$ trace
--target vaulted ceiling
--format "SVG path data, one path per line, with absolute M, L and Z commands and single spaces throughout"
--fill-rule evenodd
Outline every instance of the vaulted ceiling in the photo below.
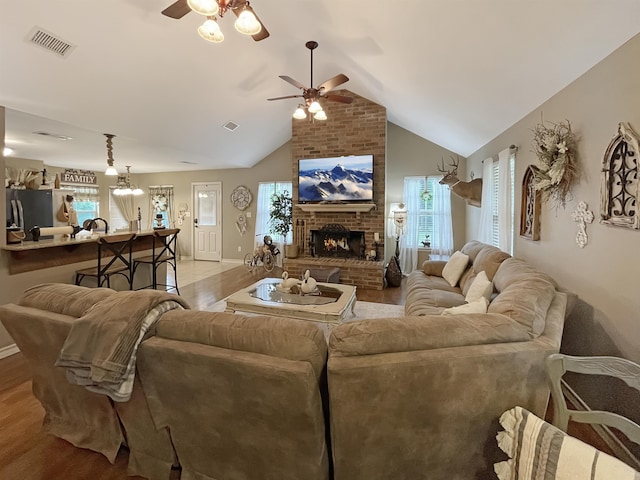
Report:
M 298 102 L 294 99 L 268 103 L 266 99 L 300 92 L 277 77 L 285 74 L 306 85 L 310 83 L 308 39 L 320 43 L 314 54 L 314 86 L 340 72 L 351 78 L 343 87 L 387 107 L 388 120 L 466 157 L 544 102 L 640 31 L 640 2 L 633 0 L 398 0 L 384 3 L 361 0 L 254 0 L 251 5 L 272 35 L 259 43 L 236 32 L 230 12 L 219 22 L 226 38 L 220 45 L 203 41 L 195 31 L 205 18 L 192 12 L 177 21 L 160 14 L 173 0 L 0 0 L 0 104 L 7 107 L 5 142 L 18 157 L 40 159 L 51 165 L 100 170 L 106 167 L 105 133 L 113 133 L 115 165 L 132 165 L 135 173 L 237 167 L 250 167 L 291 138 L 291 115 Z M 29 34 L 36 26 L 76 46 L 65 59 L 29 42 Z M 38 130 L 74 138 L 66 141 L 31 133 Z M 231 120 L 240 126 L 232 133 L 222 126 Z

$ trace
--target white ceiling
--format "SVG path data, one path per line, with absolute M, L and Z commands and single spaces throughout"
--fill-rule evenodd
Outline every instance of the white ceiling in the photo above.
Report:
M 253 0 L 252 6 L 272 36 L 259 43 L 234 31 L 231 12 L 219 22 L 226 38 L 222 44 L 207 43 L 195 31 L 204 18 L 192 12 L 177 21 L 160 14 L 173 0 L 0 0 L 0 105 L 7 106 L 6 141 L 18 157 L 43 160 L 50 165 L 99 170 L 106 167 L 105 132 L 116 134 L 113 147 L 116 166 L 130 164 L 134 173 L 237 167 L 250 167 L 290 139 L 292 115 L 297 99 L 267 102 L 266 98 L 300 93 L 277 76 L 288 75 L 310 87 L 308 40 L 316 40 L 313 86 L 341 72 L 351 78 L 343 87 L 387 107 L 388 120 L 463 156 L 469 155 L 548 99 L 640 31 L 640 0 L 396 0 L 392 2 L 353 0 Z M 35 25 L 77 46 L 66 59 L 25 41 Z M 32 134 L 36 129 L 71 136 L 74 140 L 62 141 Z M 241 125 L 233 134 L 221 127 L 230 120 Z

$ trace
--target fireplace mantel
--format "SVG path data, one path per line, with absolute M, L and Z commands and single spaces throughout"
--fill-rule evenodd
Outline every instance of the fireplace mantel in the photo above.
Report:
M 296 204 L 295 206 L 300 208 L 303 212 L 310 212 L 314 214 L 317 212 L 354 212 L 358 215 L 363 212 L 368 212 L 376 208 L 376 203 L 348 203 L 344 204 L 332 203 L 320 203 L 310 204 Z

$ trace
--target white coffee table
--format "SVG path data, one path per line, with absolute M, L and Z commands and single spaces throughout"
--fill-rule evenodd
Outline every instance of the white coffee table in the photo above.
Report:
M 317 283 L 318 287 L 323 294 L 319 296 L 286 293 L 276 288 L 283 280 L 274 278 L 267 278 L 259 281 L 246 288 L 235 293 L 228 297 L 226 301 L 226 312 L 233 312 L 237 311 L 287 317 L 336 324 L 341 322 L 350 315 L 352 316 L 356 300 L 356 286 L 327 283 Z

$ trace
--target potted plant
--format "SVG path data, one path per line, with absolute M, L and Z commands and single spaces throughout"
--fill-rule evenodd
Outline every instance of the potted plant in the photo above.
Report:
M 286 245 L 286 238 L 289 232 L 292 228 L 292 205 L 293 207 L 292 197 L 289 192 L 285 190 L 284 192 L 272 195 L 272 200 L 269 223 L 270 225 L 270 233 L 281 235 L 285 240 L 285 256 L 289 258 L 294 258 L 298 256 L 297 245 Z

